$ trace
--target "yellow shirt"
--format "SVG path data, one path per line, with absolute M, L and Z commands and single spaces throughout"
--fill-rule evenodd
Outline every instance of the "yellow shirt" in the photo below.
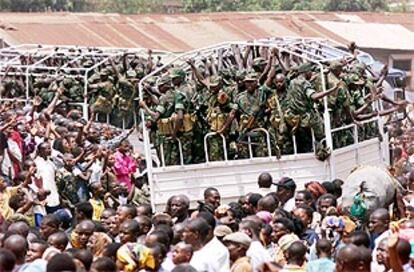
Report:
M 17 193 L 18 187 L 6 187 L 4 191 L 0 193 L 0 211 L 3 216 L 6 220 L 10 219 L 14 214 L 14 211 L 10 208 L 9 203 L 11 196 Z
M 102 200 L 98 200 L 91 198 L 89 201 L 93 207 L 93 218 L 91 218 L 95 221 L 99 221 L 101 217 L 102 213 L 105 208 L 104 203 Z

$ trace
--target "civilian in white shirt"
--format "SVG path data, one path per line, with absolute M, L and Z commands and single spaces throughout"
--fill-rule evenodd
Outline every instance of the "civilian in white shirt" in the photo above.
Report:
M 260 232 L 263 224 L 260 218 L 256 216 L 249 216 L 244 218 L 240 225 L 240 231 L 248 235 L 252 240 L 252 241 L 246 253 L 246 256 L 250 257 L 250 264 L 255 272 L 258 266 L 265 262 L 269 262 L 272 261 L 271 257 L 267 250 L 264 247 L 260 241 L 259 236 L 260 238 Z
M 38 154 L 34 161 L 36 165 L 37 171 L 36 176 L 42 179 L 43 189 L 50 191 L 50 194 L 46 198 L 46 209 L 47 213 L 52 213 L 61 208 L 60 205 L 60 201 L 58 191 L 55 180 L 55 174 L 56 168 L 50 158 L 51 152 L 51 145 L 47 142 L 46 142 L 39 145 L 38 150 Z
M 283 209 L 288 212 L 291 212 L 295 207 L 295 201 L 294 194 L 295 196 L 296 185 L 293 179 L 288 177 L 282 177 L 279 181 L 278 183 L 274 183 L 278 188 L 276 193 L 279 200 Z
M 227 249 L 213 234 L 213 227 L 203 218 L 199 217 L 189 221 L 186 226 L 183 233 L 183 241 L 192 245 L 194 252 L 192 257 L 190 263 L 196 270 L 200 272 L 204 271 L 213 272 L 226 272 L 230 271 L 230 264 L 229 253 Z M 209 214 L 214 219 L 213 215 Z M 204 214 L 201 216 L 205 217 Z

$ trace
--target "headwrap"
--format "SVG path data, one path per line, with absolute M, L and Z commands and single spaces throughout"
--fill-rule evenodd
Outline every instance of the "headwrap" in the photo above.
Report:
M 272 214 L 270 212 L 266 211 L 260 211 L 256 213 L 256 217 L 257 216 L 262 220 L 264 224 L 269 224 L 272 220 Z
M 133 272 L 142 269 L 155 269 L 155 260 L 152 254 L 150 249 L 141 244 L 135 243 L 126 243 L 118 249 L 117 254 L 117 261 L 123 265 L 123 272 Z
M 306 190 L 310 192 L 315 199 L 319 198 L 322 195 L 327 193 L 326 190 L 319 182 L 315 181 L 312 181 L 305 184 L 305 186 Z
M 102 257 L 103 252 L 105 248 L 108 244 L 112 243 L 112 239 L 105 233 L 101 232 L 96 232 L 92 234 L 92 236 L 88 239 L 93 239 L 95 240 L 94 247 L 90 249 L 94 257 Z

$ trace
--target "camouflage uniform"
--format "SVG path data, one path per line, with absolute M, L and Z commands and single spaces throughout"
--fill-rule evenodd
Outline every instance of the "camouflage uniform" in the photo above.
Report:
M 339 87 L 332 93 L 327 97 L 328 101 L 328 106 L 331 110 L 331 128 L 338 128 L 345 125 L 351 121 L 346 119 L 347 115 L 347 109 L 349 112 L 350 105 L 350 101 L 349 92 L 346 83 L 339 77 L 337 77 L 334 73 L 330 72 L 327 78 L 327 89 L 333 88 L 339 83 Z M 353 135 L 353 130 L 349 129 L 334 132 L 332 135 L 333 144 L 334 148 L 340 148 L 352 143 Z M 331 70 L 341 69 L 343 65 L 338 61 L 333 61 L 330 65 Z
M 199 150 L 193 149 L 194 145 L 193 132 L 194 125 L 197 120 L 194 110 L 194 106 L 191 102 L 191 99 L 195 94 L 191 88 L 187 83 L 183 82 L 180 86 L 176 86 L 174 91 L 175 93 L 175 111 L 183 110 L 183 124 L 181 128 L 177 133 L 177 138 L 181 141 L 184 164 L 191 164 L 193 161 L 193 157 L 195 152 L 199 152 Z M 178 77 L 185 77 L 185 72 L 180 69 L 174 69 L 171 74 L 171 78 Z
M 59 194 L 64 201 L 68 201 L 73 205 L 78 203 L 79 201 L 79 197 L 77 191 L 77 179 L 75 175 L 70 171 L 63 167 L 60 168 L 56 170 L 56 183 L 58 190 Z
M 70 101 L 79 102 L 83 102 L 84 94 L 83 84 L 74 78 L 67 77 L 65 78 L 64 78 L 60 85 L 60 87 L 64 88 L 64 95 L 68 97 Z
M 159 103 L 154 110 L 160 114 L 160 116 L 156 122 L 157 126 L 156 137 L 156 147 L 158 147 L 158 154 L 161 159 L 161 153 L 160 151 L 161 145 L 163 146 L 165 165 L 179 165 L 179 154 L 177 141 L 171 138 L 173 133 L 174 125 L 172 117 L 175 111 L 175 92 L 171 89 L 170 89 L 160 97 Z M 166 82 L 170 78 L 163 78 L 159 81 L 159 85 L 167 83 Z
M 117 93 L 114 100 L 117 105 L 112 113 L 111 118 L 112 123 L 119 127 L 123 126 L 122 125 L 122 121 L 125 120 L 125 127 L 130 127 L 134 121 L 134 117 L 133 104 L 135 96 L 136 90 L 134 85 L 136 81 L 136 74 L 134 70 L 130 70 L 126 72 L 126 77 L 120 77 L 117 83 Z
M 209 132 L 215 132 L 221 129 L 226 122 L 230 112 L 238 109 L 237 104 L 234 103 L 234 98 L 231 92 L 228 88 L 222 88 L 216 93 L 210 94 L 207 103 L 208 107 L 207 112 L 207 120 L 209 127 Z M 208 146 L 209 160 L 213 161 L 224 160 L 223 147 L 223 138 L 219 135 L 213 135 L 208 138 Z M 210 80 L 210 87 L 215 87 L 221 84 L 222 79 L 219 77 L 212 77 Z M 231 124 L 223 133 L 226 140 L 227 151 L 230 147 L 229 135 L 231 128 Z
M 306 136 L 302 137 L 296 137 L 298 148 L 300 152 L 309 152 L 312 147 L 312 143 L 309 143 L 310 136 L 306 129 L 313 129 L 316 142 L 319 141 L 324 137 L 323 120 L 319 112 L 314 108 L 314 102 L 311 97 L 316 91 L 313 85 L 301 74 L 292 80 L 288 89 L 287 102 L 286 122 L 292 128 L 292 134 L 302 133 L 304 132 Z M 299 69 L 299 73 L 305 72 L 309 69 L 312 69 L 309 64 L 303 64 Z
M 236 101 L 239 111 L 240 116 L 239 121 L 239 139 L 245 143 L 238 143 L 238 154 L 239 158 L 249 158 L 248 144 L 245 142 L 249 139 L 246 134 L 250 131 L 256 128 L 263 128 L 265 123 L 264 114 L 258 114 L 262 110 L 264 110 L 268 94 L 268 88 L 256 88 L 256 90 L 252 93 L 246 90 L 237 96 Z M 253 157 L 263 157 L 268 155 L 266 139 L 262 132 L 250 134 L 252 143 Z M 245 81 L 257 80 L 257 76 L 254 72 L 246 76 Z
M 112 102 L 114 87 L 112 82 L 109 77 L 109 70 L 105 69 L 101 70 L 101 75 L 107 77 L 106 80 L 96 83 L 96 94 L 92 99 L 91 103 L 93 108 L 96 113 L 107 114 L 109 114 L 112 110 L 112 106 L 113 106 Z
M 276 90 L 273 90 L 267 100 L 267 107 L 269 110 L 269 115 L 267 127 L 269 132 L 272 146 L 272 153 L 279 157 L 282 154 L 289 154 L 293 152 L 293 148 L 292 141 L 291 137 L 289 137 L 289 133 L 284 118 L 285 114 L 284 113 L 286 109 L 285 103 L 286 99 L 286 95 L 284 94 L 279 95 Z
M 24 87 L 20 81 L 13 77 L 9 78 L 7 78 L 3 80 L 2 85 L 0 90 L 3 95 L 8 98 L 15 98 L 19 97 L 24 96 L 25 92 Z

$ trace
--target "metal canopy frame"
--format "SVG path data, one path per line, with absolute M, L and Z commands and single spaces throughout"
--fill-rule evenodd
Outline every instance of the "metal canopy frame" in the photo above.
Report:
M 58 45 L 21 44 L 16 46 L 0 49 L 0 79 L 4 76 L 20 76 L 24 77 L 25 87 L 25 95 L 24 99 L 17 99 L 30 104 L 30 81 L 38 77 L 57 77 L 62 76 L 76 78 L 82 77 L 84 85 L 84 101 L 70 104 L 81 106 L 84 118 L 88 119 L 88 78 L 93 75 L 92 71 L 98 71 L 111 60 L 119 57 L 125 54 L 133 55 L 139 58 L 148 58 L 148 48 L 119 48 L 97 47 L 91 47 L 67 45 Z M 153 57 L 160 57 L 163 62 L 174 58 L 176 54 L 161 50 L 152 50 Z M 90 67 L 82 66 L 80 61 L 92 60 L 94 64 Z M 0 96 L 0 101 L 16 100 L 12 98 L 5 98 Z M 31 63 L 22 62 L 24 58 L 26 60 L 31 59 Z M 76 64 L 81 65 L 77 67 L 71 67 Z
M 322 90 L 326 92 L 326 84 L 324 74 L 324 65 L 334 60 L 340 60 L 346 58 L 353 58 L 353 55 L 346 51 L 340 49 L 337 47 L 344 47 L 344 45 L 325 39 L 313 38 L 306 38 L 288 37 L 286 38 L 273 38 L 256 40 L 248 42 L 243 41 L 237 42 L 227 42 L 187 52 L 180 55 L 168 62 L 158 69 L 147 75 L 139 82 L 139 99 L 143 100 L 143 88 L 145 83 L 151 78 L 155 76 L 161 76 L 165 69 L 174 66 L 179 67 L 189 72 L 190 68 L 185 60 L 193 59 L 196 65 L 201 64 L 203 59 L 208 59 L 212 57 L 218 65 L 219 69 L 223 69 L 223 60 L 228 54 L 232 54 L 232 47 L 239 47 L 241 51 L 251 46 L 255 47 L 257 46 L 270 48 L 277 48 L 281 53 L 285 52 L 302 60 L 316 64 L 319 68 L 321 79 Z M 154 193 L 153 168 L 151 146 L 149 132 L 146 126 L 142 126 L 145 150 L 145 155 L 147 162 L 148 177 L 151 191 L 151 202 L 154 207 Z M 323 100 L 324 110 L 323 114 L 326 146 L 333 150 L 332 132 L 353 127 L 355 132 L 358 128 L 353 124 L 332 131 L 327 96 Z M 335 155 L 334 151 L 327 162 L 330 172 L 330 178 L 335 177 Z M 182 164 L 179 166 L 170 166 L 173 168 L 180 167 L 183 169 L 196 166 L 187 166 Z M 145 113 L 141 108 L 140 113 L 141 120 L 145 120 Z M 365 123 L 377 121 L 381 122 L 380 118 L 365 121 Z M 199 167 L 206 167 L 209 163 L 208 161 Z M 169 168 L 164 165 L 162 167 L 165 171 Z M 354 136 L 358 137 L 358 133 L 354 133 Z M 359 143 L 357 138 L 354 143 Z M 384 132 L 380 130 L 382 137 Z M 272 160 L 271 155 L 267 158 Z M 218 56 L 219 51 L 222 57 Z M 224 163 L 231 163 L 226 160 Z

